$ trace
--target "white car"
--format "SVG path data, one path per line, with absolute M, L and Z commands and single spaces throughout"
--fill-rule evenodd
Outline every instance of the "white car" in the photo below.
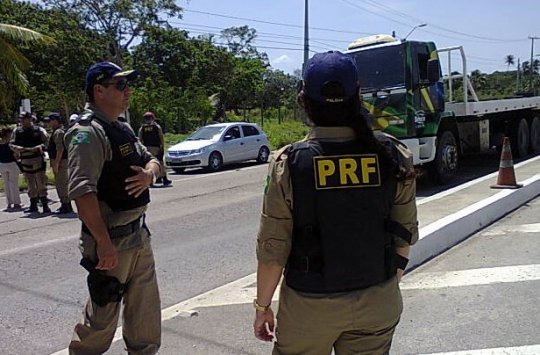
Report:
M 183 172 L 185 168 L 200 167 L 204 167 L 211 171 L 216 171 L 226 164 L 250 160 L 255 160 L 260 163 L 267 163 L 270 152 L 268 139 L 266 135 L 256 124 L 241 122 L 234 122 L 232 123 L 226 123 L 214 124 L 202 127 L 185 140 L 169 148 L 165 156 L 165 163 L 177 173 Z

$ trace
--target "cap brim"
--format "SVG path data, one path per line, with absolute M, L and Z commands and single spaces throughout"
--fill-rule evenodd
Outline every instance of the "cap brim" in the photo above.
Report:
M 131 81 L 131 80 L 135 80 L 139 75 L 139 74 L 137 71 L 133 70 L 127 70 L 115 74 L 114 76 L 113 74 L 113 78 L 125 78 Z

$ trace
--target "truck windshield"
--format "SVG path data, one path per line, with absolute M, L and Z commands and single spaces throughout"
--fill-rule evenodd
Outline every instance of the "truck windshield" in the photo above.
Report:
M 361 92 L 363 93 L 376 91 L 387 88 L 405 87 L 405 70 L 404 49 L 402 45 L 394 45 L 359 51 L 350 54 L 355 59 L 358 69 Z

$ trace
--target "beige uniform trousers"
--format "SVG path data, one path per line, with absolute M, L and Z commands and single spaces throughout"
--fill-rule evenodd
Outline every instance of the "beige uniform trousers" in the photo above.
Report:
M 120 251 L 118 253 L 119 264 L 114 270 L 106 271 L 108 275 L 116 277 L 120 282 L 126 284 L 126 290 L 123 299 L 123 337 L 128 353 L 145 355 L 157 353 L 161 343 L 161 308 L 153 254 L 150 241 L 146 240 L 142 246 Z M 110 303 L 103 307 L 99 307 L 89 299 L 85 308 L 82 321 L 76 325 L 69 348 L 69 354 L 101 354 L 108 350 L 112 342 L 117 325 L 120 311 L 120 303 Z
M 36 171 L 42 167 L 45 163 L 42 157 L 26 158 L 22 157 L 21 164 L 23 168 L 23 173 L 25 177 L 28 187 L 28 194 L 29 198 L 47 197 L 47 178 L 45 170 Z M 35 171 L 35 172 L 24 172 L 24 170 Z
M 55 176 L 55 180 L 56 190 L 61 203 L 70 203 L 70 200 L 68 196 L 68 163 L 67 159 L 62 159 L 60 162 L 58 172 Z
M 19 178 L 20 170 L 15 162 L 11 162 L 9 163 L 0 163 L 0 173 L 4 181 L 4 186 L 7 204 L 15 204 L 20 205 L 21 203 L 19 191 Z
M 158 156 L 160 153 L 160 148 L 158 147 L 150 146 L 146 146 L 147 150 L 149 151 L 151 155 L 159 159 L 160 165 L 160 176 L 158 177 L 165 177 L 166 175 L 166 167 L 163 160 L 162 156 L 161 156 L 158 158 Z
M 403 306 L 401 296 L 396 277 L 385 282 L 367 289 L 333 295 L 316 295 L 312 297 L 298 292 L 290 288 L 283 281 L 280 293 L 276 332 L 277 341 L 274 345 L 273 355 L 287 354 L 320 355 L 331 354 L 333 348 L 336 355 L 354 354 L 359 355 L 379 355 L 388 354 L 390 349 L 394 331 L 399 321 Z

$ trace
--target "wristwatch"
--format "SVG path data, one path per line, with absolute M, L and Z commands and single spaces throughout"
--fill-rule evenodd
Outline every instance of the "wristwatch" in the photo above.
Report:
M 270 310 L 271 304 L 267 305 L 268 306 L 263 306 L 258 304 L 257 299 L 254 299 L 253 301 L 253 305 L 256 310 L 259 311 L 264 312 L 268 311 L 269 308 Z

